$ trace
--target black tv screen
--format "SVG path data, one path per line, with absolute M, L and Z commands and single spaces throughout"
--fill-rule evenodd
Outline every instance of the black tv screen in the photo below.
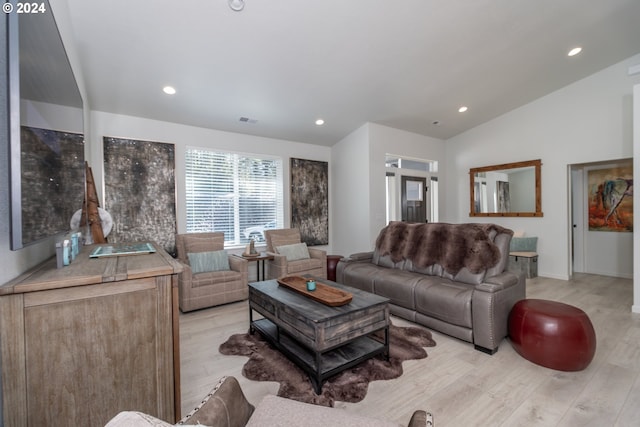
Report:
M 82 207 L 85 189 L 83 102 L 49 3 L 45 1 L 37 13 L 19 14 L 14 12 L 7 14 L 8 24 L 10 141 L 11 249 L 15 250 L 63 233 L 70 230 L 69 222 L 74 212 Z

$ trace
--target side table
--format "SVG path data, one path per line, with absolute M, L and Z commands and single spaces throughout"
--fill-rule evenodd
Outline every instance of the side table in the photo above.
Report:
M 341 255 L 327 255 L 326 260 L 327 258 L 327 279 L 333 281 L 337 280 L 336 279 L 336 269 L 338 262 L 344 257 Z
M 232 255 L 238 257 L 245 259 L 249 262 L 256 261 L 256 281 L 262 281 L 266 280 L 265 273 L 265 260 L 273 260 L 275 256 L 270 255 L 265 252 L 261 252 L 256 256 L 244 256 L 236 254 Z

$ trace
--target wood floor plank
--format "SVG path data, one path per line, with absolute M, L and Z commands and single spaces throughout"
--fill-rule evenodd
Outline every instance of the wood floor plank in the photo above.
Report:
M 635 377 L 629 369 L 605 363 L 601 367 L 590 381 L 586 385 L 584 389 L 578 396 L 558 425 L 567 427 L 580 426 L 598 426 L 613 425 L 624 404 L 634 383 Z
M 498 352 L 492 356 L 474 350 L 473 345 L 433 331 L 436 347 L 426 349 L 428 354 L 426 359 L 404 362 L 404 375 L 395 380 L 371 382 L 366 399 L 358 403 L 336 402 L 336 407 L 351 412 L 385 419 L 406 425 L 413 410 L 420 409 L 432 411 L 437 427 L 458 426 L 636 426 L 640 417 L 640 342 L 640 315 L 631 313 L 633 280 L 577 273 L 571 282 L 540 277 L 527 280 L 527 297 L 555 300 L 578 306 L 588 314 L 596 330 L 597 348 L 594 359 L 587 369 L 579 372 L 560 372 L 536 365 L 520 357 L 513 349 L 508 339 L 503 341 Z M 238 379 L 249 401 L 256 404 L 267 394 L 277 394 L 278 383 L 249 381 L 242 376 L 242 367 L 246 361 L 245 357 L 220 355 L 217 347 L 232 334 L 247 332 L 249 319 L 247 301 L 180 314 L 181 367 L 182 371 L 182 413 L 188 413 L 223 375 L 233 375 Z M 392 323 L 403 326 L 412 323 L 393 317 Z
M 636 374 L 635 382 L 627 398 L 624 403 L 616 422 L 615 425 L 621 427 L 630 427 L 639 425 L 640 415 L 640 405 L 637 403 L 640 402 L 640 374 Z

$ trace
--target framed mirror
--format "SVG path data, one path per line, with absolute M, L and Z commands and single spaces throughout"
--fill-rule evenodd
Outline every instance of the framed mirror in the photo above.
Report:
M 541 159 L 475 168 L 470 169 L 470 217 L 542 217 L 541 200 Z

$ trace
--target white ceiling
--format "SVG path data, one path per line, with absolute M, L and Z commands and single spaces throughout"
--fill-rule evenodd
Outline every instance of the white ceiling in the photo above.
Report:
M 90 109 L 241 133 L 330 146 L 369 121 L 433 137 L 447 139 L 575 81 L 640 52 L 640 0 L 247 0 L 243 12 L 233 12 L 225 0 L 67 0 Z M 570 47 L 583 46 L 582 54 L 571 58 L 566 55 Z M 164 85 L 174 85 L 178 94 L 168 97 L 161 90 Z M 461 104 L 470 107 L 464 115 L 456 111 Z M 239 122 L 240 116 L 258 121 L 254 124 Z M 327 123 L 319 128 L 313 122 L 322 117 Z

